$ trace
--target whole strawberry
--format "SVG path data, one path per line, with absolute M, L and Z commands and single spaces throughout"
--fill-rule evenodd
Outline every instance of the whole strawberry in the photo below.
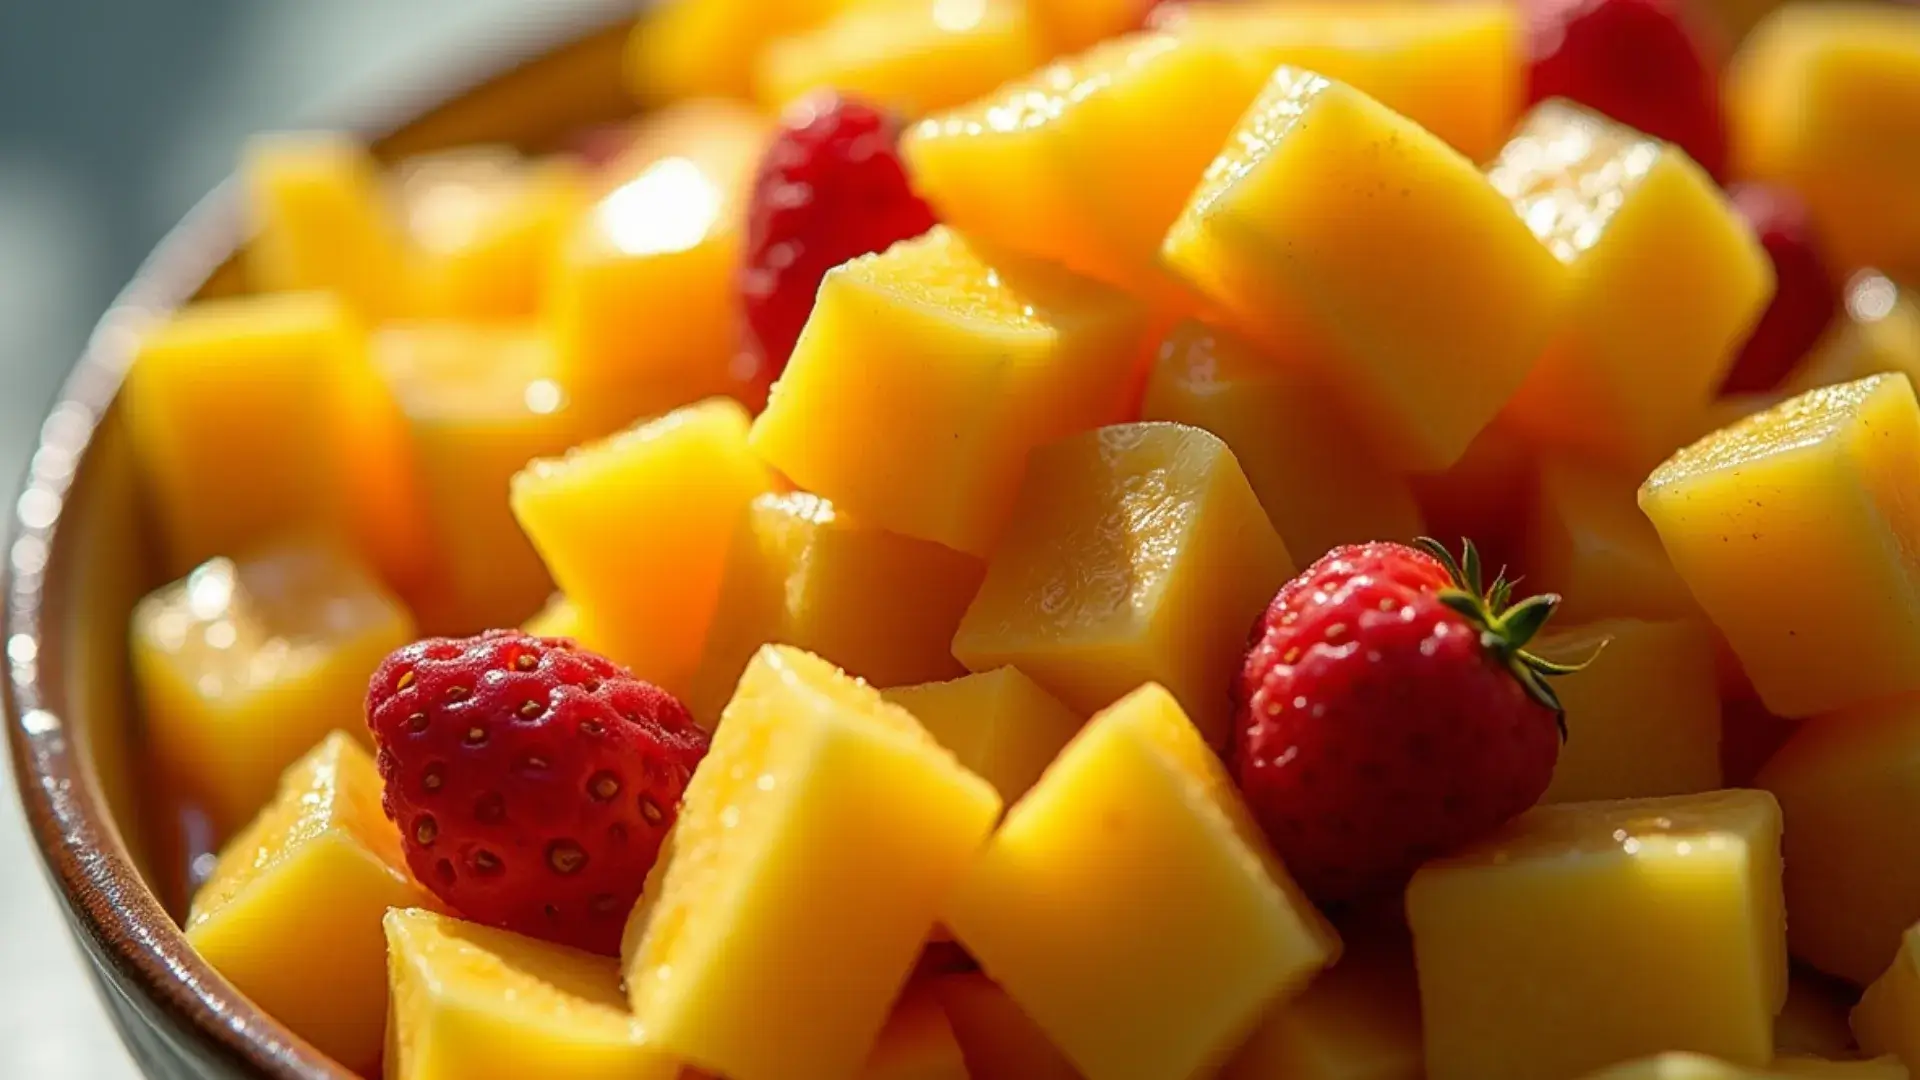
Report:
M 1354 900 L 1400 886 L 1423 861 L 1484 834 L 1535 804 L 1551 780 L 1562 735 L 1560 706 L 1543 677 L 1574 669 L 1535 658 L 1523 648 L 1550 616 L 1559 598 L 1541 595 L 1507 608 L 1510 587 L 1503 577 L 1482 594 L 1478 554 L 1467 544 L 1464 569 L 1436 542 L 1421 540 L 1422 551 L 1392 542 L 1336 548 L 1282 588 L 1257 625 L 1235 694 L 1237 716 L 1229 764 L 1249 806 L 1294 877 L 1320 903 Z
M 786 113 L 780 130 L 760 163 L 749 206 L 746 248 L 739 283 L 750 353 L 763 380 L 775 379 L 787 363 L 826 272 L 839 264 L 922 234 L 937 222 L 932 211 L 913 191 L 897 146 L 900 125 L 891 116 L 852 98 L 825 93 L 802 100 Z
M 384 812 L 399 826 L 408 863 L 418 880 L 471 920 L 596 952 L 616 955 L 624 924 L 677 812 L 685 784 L 708 748 L 708 737 L 674 697 L 566 639 L 533 637 L 516 631 L 494 631 L 469 639 L 428 639 L 399 649 L 382 664 L 371 681 L 366 707 L 385 787 Z

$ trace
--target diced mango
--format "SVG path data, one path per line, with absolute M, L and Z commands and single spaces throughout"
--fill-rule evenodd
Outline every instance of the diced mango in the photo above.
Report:
M 1920 378 L 1920 304 L 1913 295 L 1879 272 L 1863 270 L 1849 281 L 1844 292 L 1845 308 L 1814 349 L 1791 371 L 1784 384 L 1789 391 L 1800 392 L 1882 373 L 1901 372 L 1911 379 Z
M 596 433 L 581 415 L 571 388 L 559 381 L 549 344 L 536 333 L 517 327 L 444 322 L 393 323 L 374 336 L 373 359 L 408 425 L 414 474 L 434 555 L 432 574 L 414 607 L 424 630 L 433 633 L 473 633 L 483 629 L 516 624 L 538 610 L 554 589 L 548 574 L 514 519 L 507 502 L 510 478 L 535 457 L 556 454 Z
M 1252 67 L 1265 73 L 1287 64 L 1351 85 L 1426 128 L 1476 162 L 1495 155 L 1521 113 L 1526 81 L 1523 14 L 1510 3 L 1467 0 L 1446 3 L 1328 0 L 1268 0 L 1253 3 L 1221 4 L 1194 3 L 1173 8 L 1159 23 L 1175 34 L 1219 42 Z
M 1698 615 L 1698 607 L 1668 558 L 1659 535 L 1636 505 L 1638 476 L 1564 457 L 1538 461 L 1539 483 L 1520 566 L 1531 588 L 1556 592 L 1564 598 L 1558 616 L 1571 623 L 1618 615 L 1660 620 Z
M 1920 506 L 1910 494 L 1920 479 L 1920 408 L 1907 377 L 1896 373 L 1813 391 L 1736 424 L 1682 450 L 1652 473 L 1638 499 L 1659 532 L 1674 566 L 1729 643 L 1768 709 L 1783 716 L 1804 717 L 1920 688 L 1920 559 L 1909 539 L 1920 535 Z
M 432 898 L 411 879 L 405 867 L 400 836 L 381 811 L 381 781 L 371 755 L 347 735 L 335 731 L 287 771 L 275 801 L 224 849 L 210 878 L 195 897 L 185 925 L 186 939 L 212 967 L 268 1014 L 350 1069 L 373 1076 L 381 1057 L 388 1006 L 386 948 L 380 923 L 389 908 L 431 907 Z
M 884 690 L 883 697 L 913 714 L 941 745 L 953 752 L 961 764 L 990 782 L 1009 805 L 1025 794 L 1082 725 L 1082 718 L 1014 667 L 1004 667 L 948 681 Z
M 507 148 L 472 148 L 412 160 L 398 169 L 403 222 L 412 241 L 409 311 L 415 317 L 488 320 L 533 318 L 544 309 L 550 275 L 563 245 L 588 202 L 589 182 L 580 166 L 566 159 L 529 162 Z
M 1080 1073 L 1002 988 L 977 971 L 943 977 L 933 984 L 961 1045 L 970 1076 L 977 1078 L 1018 1077 L 1027 1080 L 1080 1080 Z
M 1871 982 L 1850 1018 L 1851 1026 L 1861 1048 L 1871 1054 L 1895 1054 L 1911 1068 L 1920 1068 L 1920 927 L 1912 927 L 1903 932 L 1895 954 L 1886 970 Z
M 967 1064 L 953 1026 L 931 985 L 915 985 L 910 987 L 897 1002 L 859 1074 L 859 1080 L 970 1080 Z
M 950 678 L 966 670 L 951 653 L 952 637 L 985 572 L 980 561 L 932 543 L 911 539 L 871 527 L 812 494 L 762 495 L 753 501 L 728 550 L 716 614 L 694 684 L 690 705 L 705 724 L 717 718 L 751 659 L 763 645 L 777 643 L 806 649 L 879 686 Z
M 1091 1080 L 1201 1075 L 1222 1063 L 1271 1006 L 1297 992 L 1339 953 L 1339 940 L 1269 850 L 1216 756 L 1166 690 L 1150 683 L 1094 718 L 1007 818 L 947 905 L 943 919 L 956 938 Z
M 1247 113 L 1166 237 L 1161 255 L 1171 267 L 1284 359 L 1314 365 L 1383 462 L 1406 470 L 1437 471 L 1454 463 L 1518 388 L 1554 328 L 1567 273 L 1468 160 L 1418 125 L 1347 85 L 1292 68 L 1281 68 Z
M 1300 996 L 1273 1010 L 1221 1074 L 1223 1080 L 1419 1080 L 1424 1076 L 1418 989 L 1412 957 L 1401 942 L 1348 939 L 1347 950 L 1333 967 L 1316 978 Z
M 1479 433 L 1459 461 L 1441 471 L 1413 475 L 1408 478 L 1429 534 L 1453 543 L 1462 538 L 1473 539 L 1487 565 L 1523 568 L 1526 533 L 1530 528 L 1539 486 L 1539 453 L 1498 421 Z
M 1044 30 L 1046 40 L 1053 51 L 1064 53 L 1086 50 L 1109 38 L 1138 27 L 1144 12 L 1140 0 L 1025 0 Z
M 1142 418 L 1188 424 L 1215 433 L 1232 450 L 1267 515 L 1295 560 L 1306 565 L 1338 545 L 1376 540 L 1407 541 L 1424 532 L 1420 514 L 1407 479 L 1377 463 L 1365 449 L 1350 446 L 1344 421 L 1327 406 L 1326 395 L 1311 377 L 1263 356 L 1244 341 L 1196 322 L 1188 322 L 1175 329 L 1161 349 L 1146 392 Z
M 719 599 L 729 547 L 751 501 L 772 488 L 771 476 L 746 447 L 750 418 L 743 406 L 729 399 L 710 399 L 569 452 L 564 458 L 535 460 L 512 479 L 511 508 L 558 584 L 579 610 L 608 656 L 648 680 L 682 696 L 689 690 Z
M 756 59 L 767 44 L 820 23 L 862 0 L 784 0 L 770 4 L 763 0 L 668 0 L 651 6 L 630 35 L 626 59 L 627 81 L 643 104 L 654 106 L 696 97 L 750 98 Z
M 1791 975 L 1786 1002 L 1775 1021 L 1775 1047 L 1777 1054 L 1842 1059 L 1854 1056 L 1855 1044 L 1848 1020 L 1851 987 L 1844 989 L 1830 985 L 1819 977 L 1796 971 Z
M 1254 620 L 1294 568 L 1228 447 L 1208 432 L 1172 423 L 1108 426 L 1042 447 L 1031 456 L 1011 529 L 988 565 L 986 578 L 953 639 L 953 654 L 975 672 L 1012 664 L 1083 715 L 1090 714 L 1144 682 L 1166 684 L 1209 741 L 1222 744 L 1229 722 L 1228 690 Z
M 1479 845 L 1421 868 L 1406 894 L 1421 987 L 1428 1075 L 1433 1080 L 1553 1080 L 1650 1053 L 1676 1048 L 1717 1055 L 1740 1065 L 1763 1066 L 1773 1057 L 1771 1023 L 1786 994 L 1785 917 L 1780 884 L 1780 809 L 1766 792 L 1725 791 L 1681 797 L 1536 807 Z
M 214 559 L 139 602 L 132 615 L 132 662 L 142 705 L 148 747 L 184 796 L 206 813 L 221 837 L 250 820 L 273 795 L 282 771 L 335 728 L 364 734 L 363 703 L 369 678 L 386 655 L 415 639 L 414 623 L 406 609 L 349 556 L 326 544 L 300 543 L 263 549 L 238 560 Z
M 756 82 L 759 99 L 773 109 L 785 107 L 818 90 L 836 90 L 909 116 L 956 106 L 1034 68 L 1044 56 L 1024 0 L 894 0 L 884 3 L 854 7 L 815 29 L 774 42 L 761 54 Z
M 1785 183 L 1805 197 L 1829 256 L 1842 268 L 1876 266 L 1897 274 L 1911 273 L 1920 263 L 1920 194 L 1910 180 L 1920 161 L 1920 12 L 1896 3 L 1787 3 L 1753 32 L 1728 70 L 1726 102 L 1738 170 L 1743 176 Z
M 568 637 L 577 639 L 584 627 L 579 608 L 562 593 L 555 593 L 541 610 L 521 624 L 521 630 L 531 635 L 545 637 Z
M 1891 1057 L 1873 1061 L 1833 1061 L 1797 1056 L 1780 1057 L 1763 1069 L 1741 1067 L 1692 1053 L 1672 1052 L 1591 1073 L 1586 1080 L 1788 1080 L 1795 1077 L 1828 1078 L 1832 1080 L 1907 1080 L 1907 1069 Z
M 333 293 L 357 314 L 372 321 L 405 313 L 406 244 L 386 190 L 381 168 L 363 144 L 348 136 L 328 133 L 303 133 L 257 137 L 247 147 L 239 172 L 254 238 L 247 252 L 247 267 L 253 284 L 263 292 L 315 290 Z
M 1774 288 L 1772 265 L 1753 232 L 1712 179 L 1681 150 L 1569 102 L 1552 101 L 1535 108 L 1489 170 L 1488 177 L 1521 219 L 1570 271 L 1570 292 L 1556 333 L 1507 410 L 1512 422 L 1535 442 L 1604 458 L 1632 471 L 1646 469 L 1678 445 L 1687 425 L 1717 390 L 1743 338 L 1765 308 Z
M 1908 698 L 1866 705 L 1804 722 L 1761 770 L 1755 784 L 1774 792 L 1788 818 L 1786 891 L 1792 916 L 1789 931 L 1794 955 L 1818 969 L 1863 985 L 1884 971 L 1898 948 L 1901 934 L 1920 919 L 1920 700 Z
M 689 784 L 678 822 L 627 932 L 626 981 L 636 1015 L 652 1040 L 684 1061 L 740 1080 L 805 1080 L 853 1075 L 876 1039 L 946 898 L 993 827 L 1002 803 L 988 783 L 963 769 L 905 712 L 819 658 L 783 646 L 759 652 L 716 730 L 712 749 Z
M 394 1080 L 516 1080 L 523 1077 L 564 1075 L 572 1080 L 676 1080 L 681 1067 L 646 1043 L 621 991 L 618 961 L 425 911 L 394 909 L 384 919 L 390 974 L 391 1025 L 384 1075 Z
M 829 272 L 790 362 L 752 432 L 752 447 L 785 476 L 873 525 L 984 557 L 991 550 L 1012 509 L 1028 453 L 1035 446 L 1103 422 L 1118 409 L 1145 324 L 1141 309 L 1125 296 L 1055 268 L 986 252 L 944 227 L 875 255 L 858 258 Z
M 616 180 L 585 213 L 564 246 L 551 286 L 550 323 L 561 379 L 595 411 L 603 432 L 711 395 L 743 391 L 755 373 L 741 370 L 737 345 L 736 276 L 743 240 L 745 207 L 754 173 L 769 136 L 768 121 L 746 105 L 722 101 L 689 101 L 664 108 L 643 120 L 628 151 L 606 169 Z
M 1541 801 L 1551 803 L 1691 794 L 1720 788 L 1721 713 L 1711 632 L 1697 622 L 1618 619 L 1544 634 L 1535 647 L 1540 655 L 1563 659 L 1594 658 L 1588 668 L 1553 681 L 1566 713 L 1568 736 L 1561 748 L 1552 781 Z

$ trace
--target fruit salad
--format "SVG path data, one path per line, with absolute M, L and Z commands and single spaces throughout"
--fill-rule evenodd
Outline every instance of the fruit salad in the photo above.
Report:
M 338 134 L 263 137 L 241 162 L 251 290 L 186 306 L 145 332 L 121 401 L 170 578 L 133 611 L 129 644 L 158 791 L 170 802 L 186 938 L 235 989 L 349 1071 L 390 1080 L 1711 1080 L 1920 1076 L 1920 299 L 1920 7 L 1855 0 L 673 0 L 650 6 L 631 39 L 635 118 L 540 155 L 486 146 L 391 163 Z

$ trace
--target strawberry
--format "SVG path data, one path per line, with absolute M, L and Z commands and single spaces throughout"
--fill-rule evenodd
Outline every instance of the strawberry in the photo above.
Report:
M 386 815 L 399 826 L 408 864 L 418 879 L 466 918 L 594 952 L 617 955 L 621 931 L 676 814 L 687 781 L 707 750 L 708 738 L 677 699 L 567 640 L 498 630 L 467 639 L 429 639 L 401 648 L 385 660 L 371 680 L 366 711 L 377 747 Z
M 1728 191 L 1734 205 L 1753 228 L 1773 264 L 1777 286 L 1772 300 L 1736 359 L 1723 385 L 1722 393 L 1760 392 L 1776 387 L 1820 339 L 1841 307 L 1841 287 L 1822 257 L 1810 215 L 1802 199 L 1790 189 L 1766 184 L 1739 184 Z
M 1386 541 L 1335 549 L 1283 587 L 1256 626 L 1234 695 L 1237 711 L 1229 764 L 1250 808 L 1293 875 L 1317 902 L 1360 900 L 1400 886 L 1423 861 L 1475 839 L 1535 804 L 1551 780 L 1562 732 L 1560 706 L 1544 677 L 1577 669 L 1532 656 L 1524 647 L 1548 620 L 1560 598 L 1540 595 L 1509 606 L 1511 586 L 1503 575 L 1483 593 L 1478 553 L 1466 544 L 1464 570 L 1439 543 L 1421 539 L 1423 551 Z
M 819 286 L 826 272 L 839 264 L 924 233 L 937 222 L 931 209 L 912 190 L 904 162 L 896 150 L 900 126 L 895 118 L 852 98 L 826 93 L 800 101 L 788 111 L 757 172 L 749 206 L 746 248 L 739 284 L 750 353 L 760 379 L 771 380 L 783 370 L 811 310 Z

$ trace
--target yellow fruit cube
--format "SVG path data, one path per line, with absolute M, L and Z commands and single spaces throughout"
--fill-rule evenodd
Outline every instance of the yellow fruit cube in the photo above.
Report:
M 1406 893 L 1421 988 L 1428 1075 L 1434 1080 L 1552 1080 L 1665 1049 L 1693 1050 L 1754 1067 L 1772 1059 L 1771 1023 L 1786 993 L 1785 916 L 1780 883 L 1780 809 L 1764 791 L 1724 791 L 1679 797 L 1536 807 L 1479 845 L 1421 868 Z
M 1348 950 L 1333 967 L 1319 976 L 1300 996 L 1272 1011 L 1221 1074 L 1223 1080 L 1419 1080 L 1424 1076 L 1418 989 L 1412 957 L 1402 945 L 1383 940 L 1349 938 Z
M 1139 0 L 1026 0 L 1052 51 L 1064 53 L 1086 50 L 1107 39 L 1137 27 L 1143 13 Z
M 1220 42 L 1263 74 L 1287 64 L 1351 85 L 1431 131 L 1474 161 L 1485 161 L 1498 151 L 1520 114 L 1526 83 L 1522 14 L 1512 3 L 1460 0 L 1452 3 L 1267 0 L 1256 3 L 1183 5 L 1157 21 L 1175 34 Z
M 205 812 L 220 837 L 246 823 L 271 798 L 282 771 L 335 728 L 365 734 L 363 706 L 369 678 L 385 656 L 415 639 L 414 623 L 407 610 L 357 562 L 328 544 L 299 543 L 263 549 L 238 560 L 214 559 L 141 601 L 132 613 L 132 663 L 141 699 L 148 747 L 187 799 Z
M 1861 271 L 1848 282 L 1844 295 L 1845 306 L 1825 335 L 1788 376 L 1783 386 L 1796 393 L 1883 373 L 1898 372 L 1920 379 L 1920 304 L 1911 293 L 1876 271 Z
M 1408 480 L 1376 462 L 1366 450 L 1347 446 L 1347 426 L 1329 407 L 1315 379 L 1263 356 L 1240 339 L 1192 321 L 1178 327 L 1162 347 L 1147 388 L 1141 418 L 1187 424 L 1217 434 L 1229 446 L 1286 548 L 1300 564 L 1308 564 L 1338 545 L 1376 540 L 1410 540 L 1425 531 Z
M 764 644 L 787 644 L 814 652 L 877 686 L 949 678 L 966 670 L 951 653 L 951 639 L 985 572 L 980 561 L 929 542 L 910 539 L 869 526 L 814 495 L 762 495 L 753 501 L 726 554 L 719 600 L 690 701 L 696 716 L 709 725 L 717 718 L 751 659 Z
M 1659 534 L 1640 511 L 1635 498 L 1639 476 L 1571 459 L 1553 458 L 1538 462 L 1538 484 L 1520 566 L 1532 587 L 1558 593 L 1564 598 L 1558 616 L 1574 623 L 1613 615 L 1657 619 L 1697 616 L 1698 607 L 1664 551 Z
M 1150 683 L 1095 717 L 1006 819 L 945 908 L 944 921 L 959 942 L 1091 1080 L 1201 1075 L 1222 1063 L 1268 1008 L 1297 992 L 1339 953 L 1339 939 L 1273 856 L 1218 760 L 1167 690 Z
M 743 406 L 729 399 L 709 399 L 553 459 L 535 460 L 513 478 L 510 499 L 513 512 L 606 654 L 644 678 L 684 697 L 691 684 L 719 600 L 728 549 L 751 500 L 772 488 L 771 476 L 746 447 L 750 418 Z
M 1018 1077 L 1024 1080 L 1080 1080 L 1080 1074 L 1012 999 L 984 974 L 972 972 L 943 977 L 933 985 L 960 1043 L 970 1075 L 975 1078 Z
M 970 1080 L 967 1064 L 953 1027 L 939 998 L 930 985 L 911 985 L 897 1002 L 859 1074 L 859 1080 Z
M 1910 1073 L 1906 1065 L 1896 1056 L 1887 1055 L 1870 1060 L 1854 1060 L 1847 1056 L 1836 1060 L 1800 1055 L 1784 1055 L 1776 1058 L 1766 1075 L 1781 1078 L 1816 1078 L 1820 1080 L 1909 1080 Z
M 1793 1056 L 1781 1057 L 1762 1069 L 1740 1067 L 1700 1055 L 1682 1052 L 1673 1052 L 1603 1070 L 1589 1075 L 1588 1080 L 1787 1080 L 1794 1077 L 1828 1078 L 1832 1080 L 1907 1080 L 1907 1070 L 1893 1057 L 1872 1061 L 1833 1061 Z
M 1170 689 L 1210 742 L 1223 743 L 1229 720 L 1228 690 L 1254 621 L 1294 568 L 1228 447 L 1208 432 L 1174 423 L 1109 426 L 1043 447 L 1032 454 L 1012 527 L 987 568 L 986 578 L 953 639 L 953 654 L 975 672 L 1011 664 L 1074 709 L 1088 715 L 1144 682 L 1158 681 Z
M 1552 780 L 1541 801 L 1552 803 L 1691 794 L 1721 787 L 1721 720 L 1715 645 L 1710 631 L 1696 622 L 1617 619 L 1547 633 L 1536 644 L 1540 655 L 1563 659 L 1594 658 L 1588 668 L 1553 681 L 1566 713 L 1568 736 L 1560 751 Z
M 863 0 L 783 0 L 771 4 L 761 0 L 670 0 L 650 6 L 630 35 L 626 59 L 627 81 L 643 104 L 654 105 L 705 96 L 750 98 L 755 62 L 765 45 L 814 26 Z
M 381 1059 L 388 1005 L 386 947 L 380 923 L 389 908 L 432 907 L 432 900 L 407 874 L 398 833 L 381 811 L 381 781 L 371 755 L 346 734 L 335 731 L 285 773 L 277 799 L 223 850 L 210 878 L 195 897 L 185 924 L 186 939 L 212 967 L 267 1013 L 348 1068 L 373 1076 Z
M 1850 1017 L 1851 1027 L 1862 1049 L 1872 1054 L 1893 1054 L 1913 1068 L 1920 1068 L 1920 926 L 1906 929 L 1889 965 L 1868 987 Z
M 521 629 L 530 635 L 546 637 L 568 637 L 578 639 L 585 627 L 578 607 L 562 593 L 555 593 L 541 610 L 521 624 Z
M 1783 716 L 1804 717 L 1920 688 L 1920 560 L 1908 538 L 1920 536 L 1920 507 L 1910 495 L 1920 476 L 1920 408 L 1907 377 L 1896 373 L 1817 390 L 1750 417 L 1681 451 L 1653 472 L 1640 492 L 1639 504 L 1658 530 L 1673 565 L 1728 642 L 1769 710 Z
M 805 1080 L 853 1075 L 882 1029 L 891 1003 L 907 981 L 942 904 L 993 827 L 1002 803 L 988 783 L 959 766 L 908 713 L 881 700 L 878 692 L 804 651 L 775 646 L 756 655 L 715 732 L 713 746 L 687 788 L 680 818 L 628 928 L 627 983 L 635 1014 L 658 1045 L 687 1062 L 739 1080 Z
M 254 238 L 247 252 L 247 266 L 253 285 L 266 292 L 318 290 L 333 293 L 360 316 L 376 320 L 404 313 L 407 302 L 405 279 L 407 251 L 400 225 L 392 211 L 381 167 L 364 145 L 351 137 L 324 132 L 257 137 L 247 147 L 239 172 Z
M 886 3 L 855 7 L 815 29 L 774 42 L 760 56 L 757 81 L 758 97 L 771 108 L 783 108 L 816 91 L 833 89 L 912 117 L 958 105 L 1034 68 L 1044 57 L 1025 4 L 1019 0 L 892 0 Z
M 385 1075 L 393 1080 L 517 1080 L 522 1077 L 563 1075 L 573 1080 L 676 1080 L 681 1067 L 646 1043 L 621 991 L 619 963 L 613 960 L 427 911 L 394 909 L 383 919 L 390 967 L 391 1025 Z
M 405 225 L 412 242 L 410 311 L 415 317 L 488 320 L 532 318 L 544 309 L 550 275 L 561 249 L 589 202 L 589 182 L 579 165 L 564 159 L 530 162 L 506 148 L 476 148 L 434 155 L 402 164 L 398 176 Z
M 1407 470 L 1436 471 L 1454 463 L 1518 388 L 1555 326 L 1567 272 L 1468 160 L 1418 125 L 1347 85 L 1293 68 L 1281 68 L 1246 115 L 1167 235 L 1161 255 L 1173 269 L 1278 353 L 1314 365 L 1383 462 Z
M 589 208 L 564 245 L 550 288 L 549 319 L 562 382 L 576 390 L 608 431 L 686 403 L 746 387 L 753 372 L 739 370 L 735 275 L 741 256 L 745 208 L 755 168 L 769 137 L 768 121 L 744 104 L 720 101 L 690 101 L 665 108 L 642 121 L 632 146 L 608 171 L 620 179 Z
M 1790 939 L 1795 955 L 1817 969 L 1863 985 L 1885 970 L 1899 946 L 1901 934 L 1920 919 L 1920 701 L 1896 698 L 1809 720 L 1797 728 L 1761 770 L 1754 783 L 1774 793 L 1788 817 L 1786 890 L 1792 915 Z
M 1555 100 L 1535 108 L 1489 170 L 1489 180 L 1511 201 L 1515 212 L 1570 271 L 1569 296 L 1555 335 L 1507 410 L 1514 425 L 1538 443 L 1607 458 L 1629 469 L 1645 469 L 1674 449 L 1691 419 L 1714 396 L 1740 344 L 1773 295 L 1773 264 L 1748 225 L 1714 181 L 1682 151 L 1577 105 Z
M 1840 267 L 1876 266 L 1902 276 L 1920 267 L 1920 196 L 1910 179 L 1920 159 L 1920 13 L 1899 4 L 1853 3 L 1789 3 L 1754 30 L 1727 72 L 1726 102 L 1737 170 L 1744 176 L 1784 183 L 1804 195 L 1826 250 Z
M 1014 667 L 1003 667 L 953 680 L 884 690 L 883 697 L 913 714 L 941 745 L 953 752 L 961 764 L 989 781 L 1009 804 L 1024 795 L 1082 725 L 1082 716 L 1072 711 Z
M 752 447 L 784 475 L 872 525 L 983 557 L 990 552 L 1013 506 L 1029 449 L 1104 422 L 1118 410 L 1144 327 L 1140 307 L 1119 293 L 1047 266 L 986 253 L 943 226 L 924 236 L 830 270 L 791 360 L 751 433 Z
M 510 478 L 535 457 L 557 454 L 595 433 L 580 414 L 571 388 L 559 381 L 550 347 L 542 337 L 524 328 L 447 322 L 393 323 L 374 336 L 373 358 L 410 432 L 413 471 L 434 555 L 433 572 L 414 608 L 429 633 L 465 633 L 515 624 L 537 611 L 554 590 L 549 576 L 507 505 Z
M 1786 1002 L 1775 1021 L 1775 1048 L 1778 1055 L 1795 1055 L 1837 1059 L 1854 1056 L 1855 1042 L 1848 1023 L 1849 1003 L 1854 1000 L 1850 989 L 1832 985 L 1816 976 L 1795 972 L 1790 978 Z

